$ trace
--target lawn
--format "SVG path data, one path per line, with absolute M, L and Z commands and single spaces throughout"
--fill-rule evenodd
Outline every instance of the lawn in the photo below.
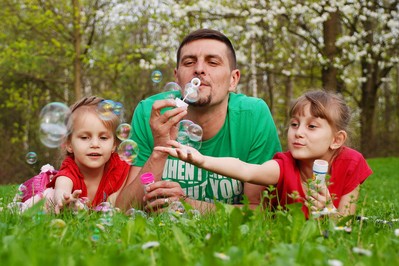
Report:
M 253 211 L 245 207 L 241 209 L 219 204 L 216 213 L 202 216 L 187 206 L 185 214 L 167 213 L 156 216 L 144 217 L 139 211 L 128 216 L 118 212 L 65 212 L 57 216 L 43 213 L 38 207 L 21 214 L 6 207 L 11 201 L 17 186 L 1 186 L 0 213 L 0 257 L 1 265 L 184 265 L 372 265 L 399 265 L 399 177 L 399 158 L 379 158 L 367 160 L 375 173 L 363 185 L 358 205 L 358 214 L 340 223 L 336 223 L 327 218 L 305 220 L 298 206 L 294 205 L 287 211 L 270 212 L 259 209 Z M 345 226 L 346 222 L 351 222 L 351 226 Z

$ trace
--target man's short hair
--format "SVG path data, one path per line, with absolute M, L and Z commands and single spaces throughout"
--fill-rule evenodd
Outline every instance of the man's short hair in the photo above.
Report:
M 179 67 L 181 52 L 182 47 L 187 44 L 193 41 L 204 39 L 211 39 L 220 41 L 226 44 L 227 48 L 228 46 L 229 54 L 230 67 L 231 69 L 235 69 L 237 68 L 236 57 L 235 51 L 232 44 L 228 38 L 225 35 L 218 31 L 210 29 L 200 29 L 192 32 L 184 38 L 179 47 L 177 53 L 177 68 Z

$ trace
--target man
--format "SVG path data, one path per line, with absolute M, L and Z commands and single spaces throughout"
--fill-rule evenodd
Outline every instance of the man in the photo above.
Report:
M 220 157 L 229 156 L 238 158 L 246 162 L 260 164 L 269 159 L 281 149 L 276 128 L 268 107 L 263 100 L 234 93 L 240 78 L 240 72 L 237 68 L 235 51 L 229 39 L 217 30 L 201 29 L 191 33 L 183 39 L 177 53 L 177 66 L 174 73 L 176 81 L 182 88 L 195 77 L 200 78 L 199 99 L 194 103 L 190 103 L 188 108 L 181 107 L 177 108 L 174 100 L 166 99 L 167 93 L 160 93 L 140 102 L 135 111 L 132 121 L 133 134 L 131 138 L 139 144 L 139 154 L 136 164 L 132 167 L 125 186 L 117 198 L 116 205 L 123 209 L 144 204 L 148 210 L 157 210 L 176 200 L 184 200 L 195 208 L 205 212 L 214 209 L 214 200 L 232 204 L 240 204 L 243 194 L 247 197 L 251 206 L 257 206 L 260 202 L 261 193 L 264 187 L 251 184 L 245 184 L 207 171 L 153 150 L 153 146 L 165 146 L 168 139 L 176 139 L 176 125 L 183 119 L 189 119 L 203 128 L 202 145 L 200 149 L 202 154 Z M 152 172 L 158 181 L 148 187 L 145 195 L 139 177 L 146 172 Z

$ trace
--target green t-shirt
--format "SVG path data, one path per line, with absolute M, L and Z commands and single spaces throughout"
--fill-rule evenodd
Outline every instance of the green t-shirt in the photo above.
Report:
M 205 155 L 217 157 L 234 157 L 249 163 L 260 164 L 272 158 L 276 152 L 281 151 L 281 147 L 275 125 L 268 107 L 262 99 L 251 97 L 240 94 L 230 93 L 229 98 L 228 111 L 225 123 L 219 132 L 211 139 L 203 141 L 199 151 Z M 194 199 L 211 202 L 215 199 L 224 203 L 237 204 L 242 200 L 243 188 L 243 183 L 239 181 L 207 171 L 185 162 L 169 156 L 166 162 L 162 179 L 178 182 L 187 195 Z M 170 92 L 165 92 L 150 97 L 140 102 L 135 110 L 132 121 L 132 138 L 139 145 L 139 153 L 135 165 L 142 167 L 152 152 L 154 143 L 149 123 L 152 105 L 155 100 L 166 99 Z

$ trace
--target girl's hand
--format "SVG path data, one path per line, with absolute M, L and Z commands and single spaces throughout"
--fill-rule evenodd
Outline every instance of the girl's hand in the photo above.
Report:
M 331 196 L 327 187 L 325 184 L 314 184 L 314 186 L 308 188 L 308 191 L 305 203 L 306 206 L 309 207 L 312 212 L 316 212 L 326 210 L 331 210 L 335 209 Z
M 64 207 L 65 206 L 75 205 L 78 200 L 80 195 L 82 192 L 82 190 L 76 190 L 71 193 L 68 193 L 61 191 L 60 190 L 58 194 L 57 191 L 58 193 L 57 189 L 54 196 L 55 201 L 54 212 L 57 214 L 61 213 L 60 212 Z
M 159 146 L 155 147 L 154 150 L 159 151 L 166 153 L 183 161 L 185 161 L 200 167 L 203 165 L 204 161 L 205 160 L 203 155 L 195 149 L 191 147 L 181 144 L 176 141 L 172 140 L 171 140 L 166 143 L 172 147 L 167 147 Z

